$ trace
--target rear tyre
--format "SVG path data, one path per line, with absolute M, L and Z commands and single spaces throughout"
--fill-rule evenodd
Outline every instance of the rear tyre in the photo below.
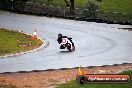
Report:
M 64 45 L 62 45 L 61 44 L 60 49 L 65 49 Z

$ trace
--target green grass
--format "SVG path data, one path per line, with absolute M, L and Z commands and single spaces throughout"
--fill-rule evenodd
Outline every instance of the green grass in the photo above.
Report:
M 92 1 L 96 1 L 97 4 L 99 5 L 100 9 L 100 10 L 114 12 L 127 13 L 131 13 L 132 15 L 132 0 L 102 0 L 102 2 L 97 2 L 98 1 L 96 0 L 90 0 Z M 38 3 L 42 3 L 58 6 L 65 6 L 66 5 L 64 1 L 65 0 L 54 0 L 50 2 L 47 2 L 47 0 L 29 0 L 32 2 Z M 80 8 L 84 7 L 86 4 L 86 0 L 75 0 L 75 7 Z
M 48 2 L 46 1 L 48 0 L 29 0 L 32 2 L 38 3 L 42 3 L 50 5 L 59 6 L 64 6 L 65 8 L 66 5 L 64 1 L 65 0 L 55 0 Z M 84 6 L 86 2 L 86 0 L 75 0 L 75 7 L 78 8 L 84 7 Z
M 16 86 L 12 85 L 4 85 L 0 84 L 0 88 L 18 88 Z
M 102 11 L 103 10 L 113 12 L 127 13 L 131 14 L 130 13 L 132 14 L 132 0 L 102 0 L 102 2 L 98 3 Z
M 0 14 L 6 14 L 4 13 L 10 14 L 14 13 L 12 12 L 0 10 Z
M 97 17 L 101 19 L 106 19 L 110 21 L 124 22 L 128 22 L 132 23 L 132 0 L 102 0 L 102 2 L 96 2 L 98 5 L 101 11 L 98 13 Z M 113 12 L 117 12 L 118 13 L 113 13 Z M 106 11 L 108 12 L 103 12 Z M 124 13 L 126 14 L 121 14 Z
M 34 48 L 35 48 L 39 47 L 42 43 L 41 41 L 37 39 L 35 40 L 32 39 L 32 37 L 23 33 L 18 32 L 10 30 L 6 30 L 2 28 L 0 28 L 0 56 L 6 55 L 8 54 L 20 52 L 30 50 Z
M 59 86 L 55 88 L 132 88 L 132 80 L 130 83 L 126 84 L 98 84 L 100 83 L 96 84 L 85 84 L 81 85 L 77 84 L 75 80 L 73 80 L 67 83 L 58 85 Z M 131 80 L 132 78 L 132 70 L 128 71 L 126 71 L 120 74 L 127 74 L 131 75 Z

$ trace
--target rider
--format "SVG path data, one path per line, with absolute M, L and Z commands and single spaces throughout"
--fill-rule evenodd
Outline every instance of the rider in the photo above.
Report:
M 62 34 L 59 33 L 58 35 L 58 39 L 57 40 L 59 44 L 62 42 Z

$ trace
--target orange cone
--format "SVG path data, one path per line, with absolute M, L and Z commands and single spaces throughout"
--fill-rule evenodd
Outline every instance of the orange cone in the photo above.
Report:
M 37 37 L 36 28 L 33 33 L 33 39 L 37 39 Z

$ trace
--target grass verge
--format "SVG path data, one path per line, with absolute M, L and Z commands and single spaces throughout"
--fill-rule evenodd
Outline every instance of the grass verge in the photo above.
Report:
M 52 0 L 50 1 L 46 0 L 29 0 L 29 1 L 37 3 L 41 3 L 49 5 L 60 6 L 65 7 L 66 5 L 66 4 L 64 0 Z M 75 0 L 75 7 L 78 8 L 84 7 L 84 6 L 86 2 L 86 0 Z
M 13 54 L 26 51 L 31 50 L 38 47 L 42 44 L 42 41 L 38 39 L 31 39 L 33 38 L 29 35 L 22 33 L 11 30 L 7 30 L 2 28 L 0 28 L 0 56 L 8 55 L 9 54 Z
M 112 12 L 117 12 L 121 13 L 132 14 L 132 0 L 102 0 L 102 2 L 98 2 L 98 0 L 94 0 L 96 4 L 97 2 L 98 6 L 99 4 L 100 10 Z M 63 1 L 65 0 L 50 0 L 52 1 L 44 0 L 29 0 L 29 1 L 37 3 L 42 3 L 51 5 L 60 6 L 66 6 L 65 2 Z M 81 8 L 85 6 L 86 6 L 86 4 L 87 0 L 75 0 L 75 7 L 77 8 Z
M 85 84 L 81 85 L 77 84 L 75 80 L 74 80 L 70 81 L 70 82 L 58 85 L 56 88 L 132 88 L 132 81 L 131 82 L 127 84 L 122 84 L 121 83 L 115 84 L 98 84 L 100 83 L 92 84 Z M 131 76 L 131 80 L 132 78 L 132 70 L 128 71 L 126 71 L 119 74 L 129 74 Z
M 99 2 L 99 7 L 100 5 L 101 10 L 105 11 L 114 12 L 124 13 L 128 14 L 132 14 L 132 0 L 102 0 L 102 2 Z

